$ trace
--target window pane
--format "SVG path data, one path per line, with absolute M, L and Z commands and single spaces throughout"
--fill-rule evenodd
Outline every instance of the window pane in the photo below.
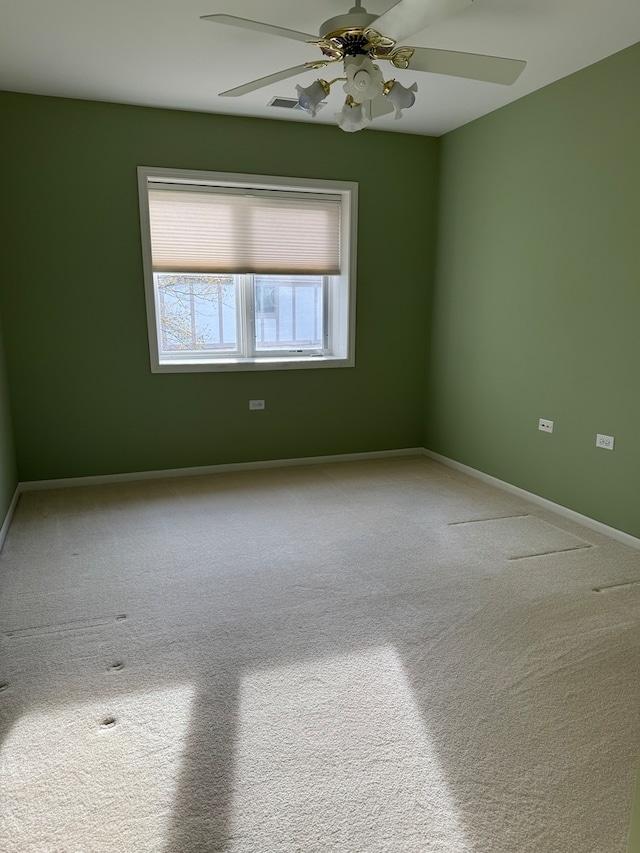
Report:
M 235 278 L 231 275 L 162 273 L 155 276 L 160 323 L 160 355 L 169 355 L 177 353 L 199 355 L 214 352 L 219 354 L 237 351 L 237 300 Z
M 255 327 L 256 351 L 277 350 L 319 350 L 323 348 L 324 334 L 323 298 L 324 280 L 322 276 L 299 277 L 281 276 L 256 276 L 254 281 L 255 295 Z

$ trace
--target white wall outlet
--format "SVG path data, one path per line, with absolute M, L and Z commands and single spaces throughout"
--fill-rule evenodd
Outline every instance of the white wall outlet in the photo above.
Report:
M 597 434 L 596 439 L 596 446 L 602 448 L 610 450 L 614 450 L 614 437 L 600 434 Z
M 538 429 L 548 433 L 552 433 L 554 429 L 554 422 L 550 420 L 544 419 L 539 419 L 539 424 Z
M 265 400 L 249 400 L 249 410 L 265 410 Z

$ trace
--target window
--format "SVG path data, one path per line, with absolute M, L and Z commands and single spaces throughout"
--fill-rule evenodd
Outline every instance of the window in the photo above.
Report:
M 355 239 L 357 184 L 349 183 L 139 167 L 140 213 L 151 362 L 152 372 L 270 369 L 350 366 L 354 365 Z

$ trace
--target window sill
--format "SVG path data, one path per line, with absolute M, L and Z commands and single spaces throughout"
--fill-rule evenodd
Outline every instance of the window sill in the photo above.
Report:
M 204 361 L 195 359 L 173 360 L 152 365 L 152 373 L 178 373 L 211 372 L 253 371 L 268 370 L 308 369 L 347 367 L 354 367 L 354 359 L 335 356 L 315 356 L 302 359 L 293 357 L 279 357 L 261 357 L 245 359 L 221 359 L 217 361 Z

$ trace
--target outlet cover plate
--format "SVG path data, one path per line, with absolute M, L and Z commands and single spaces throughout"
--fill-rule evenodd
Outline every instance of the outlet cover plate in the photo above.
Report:
M 600 448 L 611 450 L 615 449 L 614 448 L 614 437 L 612 436 L 597 434 L 596 439 L 596 446 Z
M 552 433 L 554 428 L 554 422 L 551 420 L 543 419 L 539 419 L 539 424 L 538 429 L 548 433 Z

